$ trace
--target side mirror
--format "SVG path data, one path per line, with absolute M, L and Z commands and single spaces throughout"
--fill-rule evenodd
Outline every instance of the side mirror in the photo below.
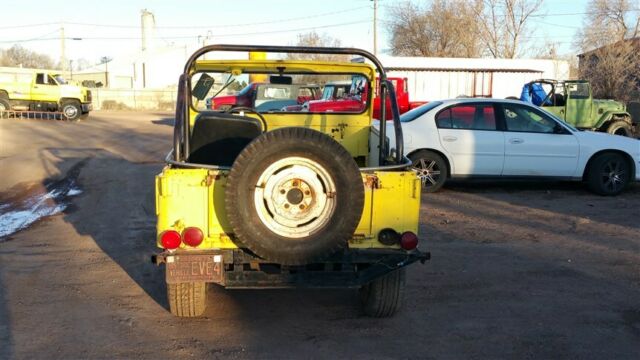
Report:
M 194 87 L 192 91 L 192 95 L 199 100 L 204 100 L 209 92 L 214 83 L 214 78 L 205 73 L 202 73 L 198 81 Z
M 559 124 L 557 122 L 554 127 L 553 132 L 555 134 L 565 134 L 566 132 L 565 128 Z

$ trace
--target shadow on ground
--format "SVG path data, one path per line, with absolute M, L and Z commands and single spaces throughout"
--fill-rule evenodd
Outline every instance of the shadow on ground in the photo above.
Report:
M 151 122 L 156 125 L 164 125 L 173 127 L 174 125 L 174 121 L 175 121 L 173 117 L 169 117 L 171 118 L 162 118 L 158 120 L 152 120 Z

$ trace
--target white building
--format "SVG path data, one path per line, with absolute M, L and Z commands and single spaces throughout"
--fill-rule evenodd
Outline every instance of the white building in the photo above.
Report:
M 567 61 L 535 59 L 503 59 L 481 58 L 434 58 L 412 57 L 395 57 L 382 55 L 380 59 L 390 77 L 408 77 L 408 88 L 411 101 L 428 101 L 440 99 L 453 98 L 460 96 L 504 98 L 511 96 L 519 97 L 523 85 L 529 81 L 542 78 L 557 79 L 569 79 L 569 65 Z

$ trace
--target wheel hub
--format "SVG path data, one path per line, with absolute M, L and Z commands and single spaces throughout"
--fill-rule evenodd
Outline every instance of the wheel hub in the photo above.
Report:
M 335 185 L 332 178 L 322 166 L 313 160 L 299 157 L 291 157 L 276 161 L 261 174 L 256 185 L 254 200 L 258 215 L 263 224 L 272 231 L 283 236 L 297 238 L 307 236 L 324 226 L 331 216 L 335 208 Z
M 619 189 L 623 185 L 624 181 L 623 177 L 625 173 L 623 167 L 620 163 L 615 161 L 611 161 L 605 165 L 602 178 L 603 185 L 610 190 L 615 191 Z
M 420 159 L 414 164 L 413 169 L 417 175 L 420 179 L 424 187 L 432 186 L 436 184 L 440 176 L 441 172 L 435 160 Z
M 293 188 L 287 192 L 287 201 L 292 204 L 296 205 L 303 201 L 303 192 L 298 188 Z
M 66 117 L 71 118 L 75 117 L 77 114 L 77 109 L 73 106 L 65 106 L 63 110 L 64 113 Z

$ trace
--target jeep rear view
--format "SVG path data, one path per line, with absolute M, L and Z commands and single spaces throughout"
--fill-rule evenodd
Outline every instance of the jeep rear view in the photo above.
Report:
M 190 57 L 180 78 L 172 150 L 166 157 L 166 165 L 156 179 L 157 246 L 163 250 L 152 257 L 156 264 L 165 264 L 169 309 L 175 316 L 190 317 L 203 315 L 207 301 L 207 286 L 211 283 L 227 288 L 349 287 L 358 289 L 364 313 L 377 317 L 392 316 L 402 304 L 406 265 L 429 259 L 429 253 L 418 249 L 418 237 L 421 184 L 403 153 L 402 133 L 394 88 L 377 58 L 368 52 L 357 49 L 226 45 L 212 45 L 200 49 Z M 259 76 L 274 85 L 313 86 L 360 77 L 373 89 L 380 82 L 381 114 L 391 113 L 395 132 L 388 134 L 385 125 L 377 129 L 372 122 L 374 95 L 370 91 L 361 107 L 347 111 L 313 112 L 288 111 L 282 106 L 262 106 L 266 111 L 248 107 L 236 107 L 224 111 L 206 109 L 206 99 L 228 94 L 232 83 L 250 83 L 253 76 Z M 270 54 L 256 60 L 201 60 L 204 53 L 227 51 L 239 53 L 260 52 Z M 297 53 L 341 55 L 345 61 L 295 60 L 281 55 Z M 367 63 L 349 62 L 350 55 L 367 58 Z M 391 136 L 399 146 L 393 150 L 388 147 Z

